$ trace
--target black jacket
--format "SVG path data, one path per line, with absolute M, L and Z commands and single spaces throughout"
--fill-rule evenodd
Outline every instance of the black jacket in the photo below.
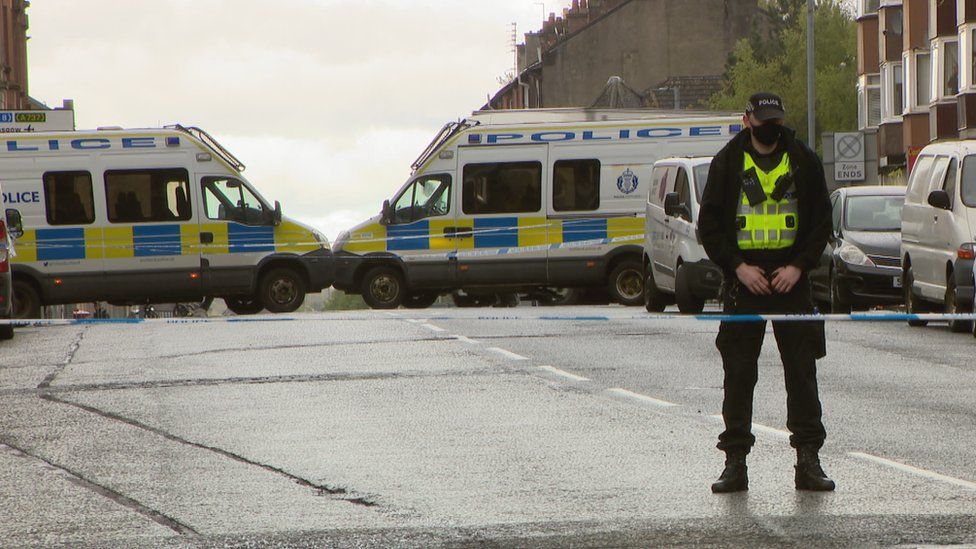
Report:
M 816 153 L 797 139 L 793 130 L 785 129 L 780 141 L 789 156 L 795 179 L 798 207 L 798 231 L 794 246 L 784 251 L 740 250 L 737 243 L 737 212 L 741 197 L 741 175 L 744 165 L 744 148 L 752 137 L 748 127 L 735 137 L 713 158 L 700 209 L 698 227 L 705 250 L 710 259 L 720 267 L 731 280 L 738 265 L 745 263 L 774 268 L 790 264 L 800 268 L 805 274 L 817 266 L 830 236 L 832 220 L 831 209 L 822 163 Z

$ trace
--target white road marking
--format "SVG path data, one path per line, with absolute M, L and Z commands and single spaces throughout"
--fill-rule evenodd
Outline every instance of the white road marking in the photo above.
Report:
M 472 345 L 477 345 L 481 343 L 477 341 L 461 335 L 453 335 L 452 337 L 456 338 L 459 341 Z
M 910 474 L 936 481 L 950 484 L 972 490 L 976 490 L 976 482 L 969 481 L 952 477 L 890 460 L 861 452 L 851 452 L 848 455 L 857 459 L 868 461 L 904 472 Z
M 539 366 L 540 369 L 561 377 L 569 379 L 573 381 L 582 382 L 589 381 L 589 379 L 584 377 L 573 374 L 559 369 L 552 366 Z
M 446 330 L 440 327 L 431 324 L 425 323 L 421 323 L 420 325 L 424 328 L 434 332 L 445 332 Z
M 529 360 L 528 358 L 517 354 L 507 350 L 495 347 L 486 349 L 488 350 L 502 355 L 510 359 L 515 360 L 522 361 Z
M 417 319 L 405 318 L 407 319 L 402 319 L 409 323 L 418 324 L 422 323 L 423 321 Z
M 787 431 L 766 426 L 762 424 L 754 423 L 752 425 L 753 430 L 759 432 L 782 438 L 788 438 L 792 435 Z M 723 416 L 719 414 L 708 416 L 711 418 L 720 422 L 724 422 Z
M 677 404 L 633 392 L 620 388 L 615 388 L 606 391 L 611 394 L 651 404 L 658 407 L 668 408 L 680 406 Z

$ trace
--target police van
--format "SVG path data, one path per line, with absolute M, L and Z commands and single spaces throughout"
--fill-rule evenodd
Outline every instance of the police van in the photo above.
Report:
M 266 201 L 242 175 L 245 166 L 202 129 L 174 126 L 160 129 L 74 131 L 8 135 L 0 142 L 0 170 L 4 207 L 22 220 L 23 230 L 15 240 L 16 254 L 12 265 L 14 313 L 15 318 L 37 318 L 43 305 L 104 301 L 118 305 L 193 301 L 222 296 L 231 310 L 239 314 L 296 311 L 308 293 L 330 287 L 333 275 L 332 254 L 328 241 L 312 228 L 282 217 L 280 204 Z
M 714 155 L 741 127 L 741 116 L 689 111 L 549 109 L 477 112 L 467 119 L 446 125 L 412 166 L 412 176 L 383 206 L 380 214 L 342 233 L 335 242 L 337 289 L 361 295 L 372 308 L 423 307 L 431 305 L 439 295 L 457 290 L 534 291 L 538 289 L 606 287 L 614 301 L 629 305 L 643 304 L 642 242 L 644 237 L 644 210 L 654 161 L 673 155 Z

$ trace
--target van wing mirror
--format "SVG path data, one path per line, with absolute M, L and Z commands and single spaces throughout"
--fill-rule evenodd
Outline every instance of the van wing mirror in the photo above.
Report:
M 392 217 L 390 204 L 390 200 L 384 200 L 382 205 L 381 216 L 381 224 L 386 225 L 391 221 Z
M 928 197 L 928 204 L 933 207 L 945 210 L 951 210 L 952 207 L 949 195 L 946 191 L 941 189 L 939 190 L 935 190 L 930 193 Z
M 282 210 L 280 202 L 276 200 L 274 205 L 273 220 L 273 224 L 278 227 L 282 222 Z
M 668 193 L 665 197 L 664 204 L 665 214 L 670 217 L 679 217 L 684 216 L 690 219 L 690 210 L 686 204 L 681 204 L 678 193 Z
M 23 225 L 21 213 L 16 209 L 6 209 L 5 215 L 7 228 L 10 235 L 15 239 L 19 238 L 23 236 Z

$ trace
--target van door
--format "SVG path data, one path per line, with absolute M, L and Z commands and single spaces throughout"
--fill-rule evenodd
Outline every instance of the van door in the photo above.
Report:
M 664 165 L 656 168 L 653 173 L 652 201 L 655 213 L 652 228 L 651 242 L 652 242 L 651 258 L 655 283 L 658 287 L 674 292 L 675 269 L 671 259 L 673 235 L 671 228 L 671 219 L 665 214 L 663 206 L 666 195 L 673 192 L 678 170 L 676 165 Z
M 456 278 L 454 255 L 456 251 L 458 229 L 455 215 L 457 208 L 452 206 L 454 191 L 452 173 L 423 174 L 405 186 L 392 202 L 386 229 L 387 239 L 386 248 L 388 252 L 394 253 L 403 260 L 408 288 L 451 288 Z
M 111 300 L 127 302 L 166 302 L 195 299 L 202 297 L 199 249 L 197 245 L 197 220 L 191 200 L 190 178 L 186 168 L 107 169 L 104 174 L 107 221 L 104 231 L 106 287 Z
M 204 275 L 204 295 L 219 297 L 250 294 L 255 290 L 257 267 L 263 258 L 276 251 L 274 218 L 273 211 L 244 180 L 224 174 L 200 176 L 198 183 L 201 200 L 200 209 L 199 238 Z
M 925 222 L 931 208 L 927 203 L 928 192 L 931 173 L 935 158 L 930 155 L 922 155 L 917 160 L 912 170 L 902 215 L 902 246 L 903 260 L 907 257 L 911 264 L 913 275 L 918 279 L 920 266 L 924 265 L 924 252 L 922 248 L 923 233 L 931 223 L 931 216 Z
M 549 234 L 543 209 L 544 183 L 547 179 L 547 145 L 508 147 L 464 147 L 460 149 L 459 168 L 461 187 L 456 203 L 459 207 L 455 234 L 457 245 L 457 282 L 459 287 L 494 285 L 530 285 L 546 283 Z
M 691 180 L 686 167 L 679 167 L 675 176 L 674 191 L 678 194 L 679 204 L 687 207 L 689 214 L 680 214 L 667 220 L 670 227 L 671 236 L 668 251 L 668 264 L 674 271 L 674 276 L 676 276 L 679 259 L 690 259 L 680 257 L 682 250 L 686 250 L 697 245 L 695 220 L 692 216 L 694 201 L 693 203 Z
M 923 222 L 923 228 L 919 236 L 920 256 L 918 260 L 914 260 L 916 283 L 921 291 L 922 295 L 932 300 L 941 301 L 944 297 L 945 268 L 944 255 L 945 244 L 941 236 L 945 231 L 945 225 L 951 223 L 950 212 L 930 206 L 928 202 L 928 196 L 934 190 L 942 188 L 950 162 L 949 156 L 936 156 L 932 169 L 930 181 L 923 195 L 923 202 L 925 210 Z
M 963 210 L 968 219 L 969 236 L 976 234 L 976 155 L 969 155 L 964 158 L 962 165 L 962 171 L 960 181 L 959 196 Z M 976 240 L 975 235 L 972 240 Z

